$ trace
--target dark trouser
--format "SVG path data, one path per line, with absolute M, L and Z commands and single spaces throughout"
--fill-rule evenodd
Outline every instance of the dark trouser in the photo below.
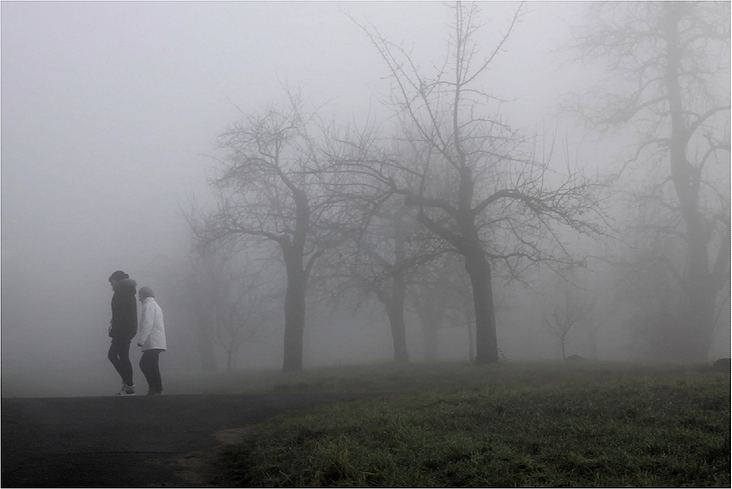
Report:
M 109 359 L 119 374 L 122 380 L 126 385 L 131 386 L 133 385 L 133 369 L 129 357 L 130 339 L 113 338 L 108 354 Z
M 139 365 L 148 383 L 149 391 L 157 393 L 162 392 L 162 384 L 161 375 L 159 369 L 159 354 L 165 350 L 157 349 L 151 349 L 143 352 Z

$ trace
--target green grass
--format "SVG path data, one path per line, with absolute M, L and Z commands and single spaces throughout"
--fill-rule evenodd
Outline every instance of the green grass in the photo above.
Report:
M 658 366 L 582 362 L 506 363 L 482 367 L 467 365 L 339 368 L 286 376 L 270 383 L 270 389 L 347 391 L 358 390 L 404 392 L 325 406 L 276 419 L 254 426 L 239 444 L 229 446 L 222 452 L 216 484 L 250 486 L 504 486 L 730 486 L 730 377 L 704 367 Z
M 283 374 L 279 371 L 251 372 L 224 374 L 220 373 L 194 378 L 188 375 L 181 379 L 172 378 L 166 382 L 166 390 L 170 393 L 233 394 L 278 391 L 310 391 L 348 393 L 418 392 L 432 389 L 481 387 L 487 385 L 535 385 L 540 386 L 558 382 L 562 383 L 588 380 L 597 381 L 607 381 L 641 377 L 657 379 L 678 380 L 693 382 L 714 373 L 707 365 L 652 364 L 638 364 L 622 362 L 564 361 L 519 362 L 504 362 L 480 367 L 467 363 L 421 364 L 398 365 L 384 364 L 365 366 L 343 366 L 309 369 L 296 373 Z

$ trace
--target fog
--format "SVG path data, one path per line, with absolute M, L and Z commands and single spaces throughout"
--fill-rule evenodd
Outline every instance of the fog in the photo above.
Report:
M 211 200 L 207 180 L 212 174 L 217 136 L 239 116 L 283 100 L 283 86 L 298 87 L 329 118 L 360 120 L 387 117 L 382 101 L 389 90 L 388 71 L 368 37 L 356 23 L 377 28 L 384 37 L 413 47 L 414 60 L 427 67 L 440 57 L 452 17 L 441 2 L 3 2 L 2 15 L 2 396 L 106 395 L 115 392 L 119 379 L 107 358 L 111 289 L 107 279 L 114 270 L 125 270 L 138 284 L 152 287 L 165 314 L 169 350 L 160 358 L 164 381 L 201 373 L 191 321 L 173 292 L 190 255 L 192 240 L 185 216 L 194 201 L 203 207 Z M 603 67 L 564 64 L 562 53 L 556 51 L 567 38 L 569 24 L 580 21 L 578 3 L 530 3 L 484 83 L 507 102 L 501 107 L 514 126 L 529 133 L 547 127 L 572 147 L 571 153 L 594 172 L 618 163 L 624 155 L 604 152 L 626 136 L 599 141 L 586 138 L 576 124 L 556 118 L 560 97 L 604 76 Z M 304 344 L 304 368 L 325 365 L 391 361 L 391 334 L 382 307 L 369 298 L 356 310 L 309 302 Z M 536 307 L 538 280 L 550 271 L 532 270 L 523 283 L 496 278 L 498 338 L 502 354 L 509 360 L 562 358 L 559 347 Z M 235 369 L 280 369 L 282 362 L 282 319 L 280 306 L 262 325 L 256 342 L 245 342 L 238 351 Z M 630 340 L 619 319 L 598 329 L 594 355 L 585 330 L 578 330 L 569 345 L 572 353 L 604 359 L 634 359 Z M 470 345 L 467 331 L 456 327 L 440 332 L 440 359 L 466 361 Z M 407 340 L 412 361 L 421 361 L 425 348 L 418 318 L 407 312 Z M 517 3 L 484 3 L 482 17 L 504 26 Z M 710 357 L 729 356 L 729 324 L 718 332 Z M 145 382 L 137 365 L 140 355 L 133 342 L 131 358 L 138 384 Z M 284 281 L 284 271 L 272 263 L 272 288 Z M 497 31 L 486 29 L 484 41 L 491 48 Z M 224 365 L 223 351 L 217 350 L 219 365 Z M 596 247 L 593 241 L 582 241 L 580 246 Z

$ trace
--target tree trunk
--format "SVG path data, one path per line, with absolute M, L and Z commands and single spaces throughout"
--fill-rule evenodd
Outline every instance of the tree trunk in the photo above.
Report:
M 468 358 L 471 363 L 475 360 L 475 344 L 473 328 L 473 324 L 474 314 L 470 314 L 469 310 L 469 306 L 466 310 L 466 322 L 468 337 Z
M 302 370 L 303 360 L 303 337 L 305 322 L 305 302 L 307 277 L 302 262 L 302 255 L 291 250 L 285 253 L 285 262 L 287 270 L 287 284 L 284 309 L 285 316 L 283 372 L 293 372 Z
M 409 363 L 409 358 L 406 339 L 406 327 L 404 317 L 404 302 L 403 297 L 400 303 L 399 299 L 392 298 L 386 308 L 390 323 L 394 347 L 394 363 L 399 364 L 404 364 Z
M 714 310 L 716 295 L 716 290 L 710 290 L 708 280 L 701 280 L 697 277 L 689 277 L 684 295 L 681 302 L 683 311 L 684 327 L 684 333 L 681 338 L 684 343 L 684 350 L 687 354 L 683 360 L 705 362 L 713 342 L 714 326 Z
M 705 361 L 712 344 L 714 327 L 713 322 L 715 300 L 718 290 L 713 281 L 710 270 L 708 244 L 711 238 L 711 225 L 699 210 L 699 197 L 700 175 L 686 157 L 687 142 L 691 134 L 685 117 L 679 81 L 681 66 L 681 58 L 678 32 L 682 5 L 665 4 L 665 35 L 667 54 L 667 64 L 665 78 L 671 118 L 671 135 L 669 148 L 671 176 L 679 202 L 686 230 L 686 251 L 685 272 L 683 276 L 680 305 L 680 318 L 684 331 L 682 338 L 686 361 Z M 728 249 L 720 252 L 728 253 Z
M 406 291 L 407 287 L 405 279 L 405 272 L 400 268 L 406 259 L 406 251 L 405 234 L 403 226 L 403 220 L 406 213 L 406 209 L 401 209 L 394 214 L 392 223 L 394 231 L 395 255 L 395 262 L 396 268 L 392 280 L 392 290 L 390 304 L 388 313 L 390 320 L 394 345 L 394 362 L 398 364 L 404 364 L 409 363 L 409 358 L 406 337 L 406 327 L 404 317 L 404 307 L 406 299 Z
M 280 241 L 287 272 L 287 284 L 285 302 L 285 324 L 283 372 L 293 372 L 302 370 L 303 362 L 303 338 L 305 323 L 305 302 L 308 276 L 304 264 L 304 254 L 306 238 L 310 228 L 310 217 L 308 197 L 305 192 L 288 183 L 293 193 L 293 197 L 296 207 L 296 216 L 295 229 L 292 235 L 292 241 L 287 237 Z
M 393 344 L 394 354 L 394 363 L 399 364 L 404 364 L 409 363 L 409 358 L 406 339 L 406 326 L 404 318 L 404 305 L 406 298 L 406 284 L 402 272 L 396 271 L 391 280 L 391 290 L 375 287 L 373 290 L 378 300 L 384 305 L 389 321 Z
M 483 255 L 481 248 L 477 247 L 465 254 L 465 268 L 470 278 L 473 291 L 473 299 L 475 311 L 476 339 L 475 344 L 476 352 L 475 361 L 478 365 L 498 362 L 498 352 L 493 298 L 491 281 L 492 277 L 490 265 Z

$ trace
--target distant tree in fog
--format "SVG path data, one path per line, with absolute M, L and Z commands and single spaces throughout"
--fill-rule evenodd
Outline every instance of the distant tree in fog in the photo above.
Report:
M 231 371 L 241 346 L 246 343 L 257 341 L 262 335 L 261 319 L 269 314 L 268 306 L 271 302 L 262 296 L 268 284 L 262 281 L 259 273 L 250 272 L 254 262 L 241 264 L 236 259 L 236 249 L 229 243 L 218 243 L 193 254 L 179 291 L 182 295 L 181 305 L 194 320 L 197 337 L 197 346 L 204 371 L 217 370 L 215 347 L 219 347 L 225 354 L 227 371 Z
M 459 261 L 453 256 L 444 254 L 437 259 L 419 268 L 413 279 L 414 283 L 410 288 L 411 303 L 422 327 L 424 342 L 424 348 L 425 362 L 435 362 L 440 359 L 439 344 L 439 332 L 448 330 L 455 331 L 465 331 L 468 337 L 469 351 L 465 353 L 471 361 L 474 355 L 472 348 L 472 327 L 474 319 L 474 312 L 470 290 L 470 284 L 464 279 L 464 275 L 460 271 Z
M 550 312 L 544 314 L 544 321 L 549 330 L 559 341 L 562 355 L 562 359 L 566 359 L 566 348 L 569 341 L 570 332 L 580 323 L 589 317 L 594 307 L 594 302 L 589 300 L 583 292 L 565 278 L 559 277 L 555 280 L 550 294 L 552 298 L 549 306 Z
M 730 198 L 729 191 L 730 139 L 730 4 L 726 2 L 617 2 L 591 5 L 586 23 L 576 31 L 573 43 L 582 60 L 595 59 L 607 63 L 611 77 L 592 91 L 588 99 L 580 101 L 578 109 L 587 122 L 600 128 L 626 128 L 638 135 L 636 151 L 625 167 L 639 172 L 642 167 L 654 180 L 633 205 L 644 205 L 650 210 L 642 231 L 655 235 L 653 243 L 678 240 L 684 252 L 678 257 L 649 252 L 645 263 L 650 267 L 666 266 L 666 276 L 676 282 L 677 296 L 660 315 L 663 319 L 656 321 L 660 336 L 666 324 L 673 333 L 682 359 L 705 361 L 713 340 L 716 307 L 720 304 L 719 294 L 730 281 Z
M 215 343 L 224 351 L 226 359 L 226 371 L 231 372 L 234 367 L 241 347 L 246 343 L 256 342 L 260 340 L 265 329 L 265 321 L 272 319 L 272 313 L 269 309 L 270 301 L 263 295 L 266 288 L 262 286 L 261 273 L 248 273 L 234 267 L 227 266 L 218 277 L 210 277 L 214 280 L 221 282 L 221 286 L 215 288 L 217 296 L 210 296 L 212 303 L 210 307 L 213 314 L 209 324 L 215 334 Z
M 616 265 L 616 279 L 618 283 L 616 301 L 617 309 L 629 312 L 625 321 L 636 355 L 657 360 L 671 361 L 684 358 L 686 346 L 683 341 L 685 326 L 682 318 L 676 314 L 680 291 L 678 278 L 674 276 L 675 269 L 668 261 L 684 256 L 676 242 L 650 243 L 642 239 L 631 251 L 627 251 L 624 262 L 629 265 Z
M 202 368 L 206 372 L 218 370 L 214 345 L 215 332 L 212 326 L 214 314 L 210 306 L 211 302 L 210 297 L 218 295 L 216 284 L 216 277 L 220 267 L 215 258 L 203 259 L 192 256 L 187 273 L 184 277 L 182 288 L 184 298 L 182 304 L 192 320 L 196 334 L 196 348 L 199 354 Z M 209 252 L 208 257 L 215 256 L 213 253 Z
M 451 6 L 454 22 L 445 57 L 430 76 L 423 73 L 409 52 L 386 39 L 374 30 L 365 29 L 388 67 L 393 85 L 389 102 L 400 120 L 402 132 L 398 139 L 407 150 L 404 158 L 398 154 L 389 160 L 390 166 L 385 170 L 383 163 L 372 173 L 394 192 L 405 196 L 405 204 L 417 210 L 416 219 L 449 249 L 462 257 L 464 267 L 471 280 L 476 328 L 476 363 L 489 363 L 499 360 L 495 318 L 493 284 L 494 266 L 504 266 L 513 273 L 519 273 L 526 263 L 547 260 L 573 262 L 559 238 L 563 231 L 594 232 L 601 230 L 596 222 L 598 204 L 595 191 L 600 187 L 568 164 L 560 171 L 552 167 L 551 153 L 537 157 L 531 143 L 516 132 L 496 113 L 500 101 L 481 87 L 493 60 L 504 49 L 520 17 L 520 8 L 513 14 L 493 50 L 482 55 L 476 42 L 483 33 L 478 22 L 478 5 L 458 3 Z
M 360 234 L 351 242 L 352 248 L 344 265 L 347 281 L 375 296 L 384 307 L 390 324 L 394 350 L 394 362 L 400 364 L 409 363 L 409 356 L 406 335 L 406 326 L 404 314 L 409 272 L 417 263 L 414 256 L 410 254 L 407 246 L 408 232 L 407 209 L 392 205 L 383 207 L 379 213 L 372 218 L 365 233 Z

